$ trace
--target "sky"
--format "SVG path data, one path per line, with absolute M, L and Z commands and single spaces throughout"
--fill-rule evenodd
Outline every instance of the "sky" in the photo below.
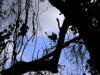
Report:
M 57 35 L 59 31 L 58 28 L 58 26 L 56 18 L 58 18 L 60 22 L 60 25 L 62 25 L 64 18 L 63 13 L 62 15 L 58 15 L 60 14 L 60 11 L 55 8 L 56 7 L 51 6 L 49 2 L 47 1 L 43 2 L 42 1 L 39 5 L 39 11 L 38 18 L 40 26 L 39 27 L 37 33 L 37 40 L 38 38 L 37 43 L 37 47 L 36 47 L 38 51 L 38 49 L 42 49 L 42 46 L 44 46 L 44 42 L 45 42 L 47 46 L 48 45 L 52 42 L 50 40 L 45 33 L 46 31 L 48 34 L 52 34 L 50 33 L 55 32 Z M 32 46 L 32 42 L 30 42 L 27 48 L 29 48 L 27 49 L 31 51 L 27 53 L 27 50 L 25 54 L 26 54 L 25 57 L 27 55 L 28 57 L 28 54 L 32 53 L 33 50 L 31 50 L 35 47 Z M 28 33 L 27 32 L 28 36 L 31 36 L 32 28 L 31 30 L 32 27 L 31 22 L 30 20 L 29 24 L 28 24 L 30 29 Z M 31 18 L 31 15 L 30 16 Z
M 44 40 L 47 46 L 48 44 L 50 46 L 51 41 L 50 40 L 45 34 L 44 32 L 48 32 L 46 33 L 51 34 L 53 32 L 55 32 L 57 35 L 59 31 L 58 28 L 58 24 L 56 18 L 58 18 L 60 22 L 60 25 L 62 25 L 64 18 L 63 14 L 59 15 L 60 13 L 61 12 L 54 7 L 50 5 L 51 4 L 47 2 L 49 1 L 44 1 L 46 2 L 40 3 L 39 17 L 38 15 L 41 29 L 39 29 L 37 35 L 38 33 L 37 37 L 38 41 L 37 39 L 37 50 L 40 49 L 41 50 L 42 48 L 40 47 L 44 46 Z M 28 56 L 31 52 L 32 54 L 33 48 L 33 46 L 30 46 L 31 44 L 31 42 L 29 46 L 30 47 L 26 47 L 28 48 L 26 49 L 31 51 L 29 52 L 26 51 L 24 56 L 24 60 L 29 61 L 31 60 L 29 55 L 29 58 Z M 64 60 L 65 62 L 64 57 L 63 55 L 62 57 L 61 57 L 63 61 L 62 62 L 61 61 L 62 65 L 64 65 Z M 30 30 L 29 35 L 31 31 L 32 30 Z M 40 52 L 41 55 L 41 51 Z M 31 29 L 31 26 L 30 27 Z M 28 57 L 25 57 L 26 56 Z

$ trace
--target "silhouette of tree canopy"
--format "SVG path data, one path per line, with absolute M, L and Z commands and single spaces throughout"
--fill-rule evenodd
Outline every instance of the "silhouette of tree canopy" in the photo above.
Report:
M 21 75 L 27 72 L 29 72 L 29 75 L 31 75 L 31 72 L 34 72 L 34 74 L 46 74 L 40 71 L 51 71 L 52 73 L 56 73 L 60 71 L 58 69 L 60 65 L 58 63 L 61 55 L 61 51 L 63 50 L 66 56 L 68 55 L 68 57 L 66 57 L 67 61 L 68 59 L 72 59 L 69 61 L 76 60 L 72 63 L 76 65 L 81 62 L 84 66 L 83 60 L 87 60 L 87 64 L 85 65 L 85 69 L 89 71 L 92 75 L 95 75 L 100 74 L 100 53 L 99 55 L 100 46 L 99 48 L 100 42 L 100 0 L 48 0 L 52 6 L 56 8 L 63 14 L 65 18 L 61 27 L 59 24 L 59 19 L 57 18 L 58 27 L 59 31 L 59 35 L 56 35 L 55 44 L 49 48 L 50 47 L 43 48 L 44 54 L 43 52 L 42 57 L 38 57 L 39 52 L 38 51 L 36 55 L 35 52 L 35 45 L 33 51 L 32 60 L 28 62 L 24 61 L 23 58 L 24 52 L 27 51 L 26 48 L 29 42 L 31 41 L 36 45 L 37 30 L 38 30 L 39 25 L 39 21 L 38 17 L 39 13 L 39 3 L 42 2 L 47 1 L 45 0 L 10 0 L 12 1 L 6 0 L 0 0 L 0 74 L 3 75 Z M 87 59 L 85 58 L 87 53 L 89 53 L 90 59 Z M 31 29 L 31 34 L 29 38 L 28 32 Z M 38 56 L 37 57 L 38 58 L 34 59 L 34 55 Z M 83 75 L 86 75 L 86 72 L 82 72 Z M 66 37 L 67 35 L 67 40 L 65 39 Z M 31 28 L 28 26 L 30 26 L 31 23 Z M 86 48 L 84 46 L 85 44 Z M 59 36 L 58 38 L 56 37 Z M 70 53 L 70 57 L 69 55 Z

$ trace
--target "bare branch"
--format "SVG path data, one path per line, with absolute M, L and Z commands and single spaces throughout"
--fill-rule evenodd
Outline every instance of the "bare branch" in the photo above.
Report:
M 55 68 L 57 67 L 53 64 L 51 63 L 53 63 L 52 60 L 48 61 L 38 60 L 29 62 L 24 62 L 22 61 L 18 62 L 11 67 L 7 69 L 0 72 L 1 74 L 2 75 L 20 75 L 25 73 L 29 71 L 44 71 L 45 70 L 53 72 L 51 73 L 56 73 L 59 71 Z
M 56 18 L 58 24 L 59 32 L 60 30 L 60 23 L 58 18 Z

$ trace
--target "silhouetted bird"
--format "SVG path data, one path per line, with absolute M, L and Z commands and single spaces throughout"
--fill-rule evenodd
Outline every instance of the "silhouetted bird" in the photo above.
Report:
M 57 38 L 57 36 L 53 31 L 51 35 L 48 35 L 46 31 L 45 33 L 48 37 L 49 38 L 55 42 L 56 42 Z

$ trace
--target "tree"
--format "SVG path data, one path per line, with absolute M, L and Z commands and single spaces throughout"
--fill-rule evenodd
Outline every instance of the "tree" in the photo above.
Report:
M 92 67 L 91 70 L 97 69 L 97 73 L 100 73 L 100 64 L 98 56 L 99 56 L 99 47 L 100 41 L 99 37 L 100 39 L 99 23 L 99 5 L 100 1 L 96 0 L 97 1 L 93 0 L 93 2 L 90 1 L 92 0 L 84 0 L 86 1 L 80 0 L 76 0 L 78 1 L 72 0 L 65 0 L 65 2 L 64 2 L 60 0 L 59 1 L 59 2 L 55 0 L 56 1 L 49 0 L 52 4 L 53 5 L 61 11 L 66 17 L 67 18 L 68 16 L 68 22 L 76 27 L 77 27 L 78 30 L 81 38 L 84 40 L 84 43 L 86 46 L 90 55 L 90 59 L 89 63 L 91 66 Z M 63 3 L 62 6 L 57 6 L 59 5 L 61 4 L 59 3 Z M 63 8 L 67 8 L 65 10 L 67 11 L 62 10 Z M 98 20 L 98 24 L 97 22 Z M 92 72 L 94 71 L 90 71 Z M 67 26 L 67 23 L 66 24 Z
M 0 53 L 2 62 L 0 62 L 1 74 L 2 75 L 20 75 L 24 73 L 33 71 L 41 74 L 43 73 L 39 71 L 45 71 L 43 70 L 50 71 L 53 73 L 57 73 L 58 71 L 58 63 L 60 56 L 61 52 L 63 49 L 64 48 L 75 44 L 75 46 L 73 46 L 74 50 L 79 49 L 80 53 L 81 54 L 83 50 L 79 48 L 85 44 L 90 56 L 90 60 L 87 61 L 86 70 L 90 65 L 90 70 L 91 74 L 100 74 L 100 61 L 99 56 L 100 56 L 99 52 L 100 48 L 99 49 L 100 41 L 100 28 L 99 24 L 100 16 L 99 12 L 100 5 L 100 1 L 98 0 L 76 0 L 78 1 L 72 0 L 50 0 L 48 1 L 62 13 L 65 17 L 64 22 L 63 20 L 63 24 L 60 28 L 59 21 L 58 19 L 57 19 L 59 31 L 59 36 L 57 40 L 57 44 L 53 46 L 50 47 L 52 48 L 46 48 L 42 51 L 46 51 L 45 52 L 41 58 L 38 58 L 37 56 L 37 60 L 26 62 L 22 60 L 23 54 L 27 45 L 31 40 L 34 41 L 34 44 L 37 43 L 33 40 L 35 40 L 36 35 L 38 26 L 39 26 L 38 21 L 39 23 L 37 16 L 38 18 L 39 11 L 38 9 L 39 1 L 25 0 L 26 1 L 18 0 L 12 0 L 10 3 L 5 0 L 4 1 L 0 1 L 1 6 L 0 10 L 0 25 L 2 30 L 0 32 Z M 65 39 L 68 30 L 72 30 L 71 31 L 75 36 L 74 38 L 67 41 Z M 30 23 L 29 16 L 31 19 L 32 29 L 32 34 L 30 38 L 28 37 L 29 23 L 29 21 Z M 8 48 L 12 47 L 11 54 L 10 53 L 8 49 Z M 18 61 L 17 55 L 21 54 L 20 56 L 20 60 Z M 9 68 L 6 66 L 9 61 L 11 65 L 9 67 L 8 65 Z M 81 58 L 76 54 L 74 55 L 78 58 Z M 84 59 L 83 55 L 79 55 L 82 56 L 82 60 Z M 29 13 L 30 14 L 33 16 L 30 17 Z M 78 48 L 76 48 L 76 45 L 78 45 Z M 40 0 L 40 2 L 43 1 L 45 0 Z M 36 5 L 34 7 L 34 4 L 38 4 Z M 53 50 L 51 53 L 50 50 Z M 6 9 L 3 8 L 7 7 L 6 8 Z M 85 74 L 84 72 L 83 75 Z M 10 58 L 9 56 L 10 54 Z

